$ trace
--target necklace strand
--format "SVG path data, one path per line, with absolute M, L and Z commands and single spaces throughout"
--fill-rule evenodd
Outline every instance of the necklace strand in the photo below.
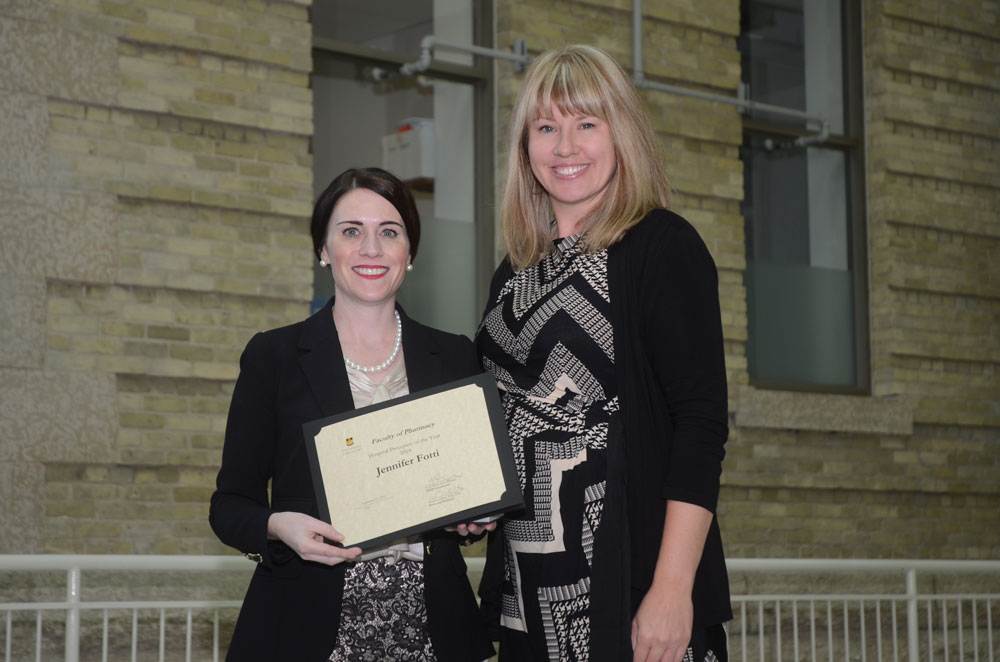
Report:
M 396 326 L 396 332 L 394 345 L 390 356 L 383 362 L 374 366 L 361 366 L 353 361 L 345 355 L 344 360 L 347 366 L 363 373 L 369 373 L 381 371 L 393 363 L 397 356 L 401 347 L 401 321 L 398 311 L 394 311 Z

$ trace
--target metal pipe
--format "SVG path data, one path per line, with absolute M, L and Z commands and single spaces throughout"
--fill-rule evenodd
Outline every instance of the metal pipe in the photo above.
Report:
M 909 662 L 918 662 L 919 658 L 918 641 L 918 629 L 917 590 L 916 569 L 912 568 L 906 571 L 907 618 L 907 626 L 908 658 Z
M 647 80 L 644 73 L 643 64 L 642 0 L 633 0 L 632 29 L 633 33 L 633 68 L 632 79 L 637 88 L 651 90 L 737 106 L 749 112 L 760 111 L 816 123 L 821 129 L 814 135 L 800 137 L 794 143 L 803 146 L 825 142 L 830 134 L 829 123 L 822 118 L 800 110 L 754 101 L 748 97 L 740 96 L 735 97 L 701 91 Z M 430 68 L 432 61 L 432 54 L 435 49 L 448 50 L 510 61 L 516 64 L 518 73 L 533 60 L 526 53 L 524 42 L 520 40 L 514 44 L 514 52 L 510 52 L 470 45 L 441 42 L 432 35 L 426 35 L 421 41 L 421 52 L 418 59 L 400 66 L 399 72 L 404 75 L 420 74 Z M 388 77 L 388 73 L 378 68 L 374 73 L 376 80 L 383 80 Z
M 643 65 L 642 0 L 632 0 L 633 66 L 632 79 L 637 88 L 652 90 L 734 105 L 748 111 L 756 110 L 818 123 L 821 127 L 820 132 L 812 136 L 799 138 L 795 143 L 801 146 L 825 142 L 829 136 L 829 123 L 822 118 L 797 110 L 754 101 L 748 98 L 736 97 L 714 94 L 646 80 Z
M 509 52 L 472 45 L 457 44 L 439 41 L 434 35 L 426 35 L 421 41 L 421 55 L 416 61 L 402 65 L 399 71 L 404 75 L 410 75 L 425 71 L 430 67 L 432 60 L 432 51 L 436 49 L 446 50 L 507 60 L 523 66 L 529 64 L 532 59 L 523 52 L 523 41 L 519 52 Z
M 734 97 L 701 91 L 647 80 L 640 70 L 638 77 L 633 72 L 633 79 L 637 88 L 657 91 L 737 106 L 750 112 L 755 110 L 789 117 L 819 124 L 820 129 L 816 134 L 801 137 L 795 140 L 795 145 L 804 146 L 826 142 L 830 134 L 829 122 L 820 117 L 812 115 L 807 112 L 766 103 L 754 101 L 748 98 Z M 641 54 L 638 59 L 641 60 Z
M 79 568 L 83 571 L 99 570 L 136 571 L 178 571 L 199 572 L 240 571 L 251 575 L 256 565 L 237 555 L 124 555 L 56 554 L 12 555 L 0 554 L 0 571 L 65 571 L 71 568 Z M 727 565 L 730 572 L 761 571 L 798 572 L 821 571 L 826 572 L 849 571 L 903 572 L 913 570 L 920 572 L 959 573 L 981 572 L 988 573 L 1000 572 L 1000 560 L 826 559 L 762 558 L 758 559 L 728 558 Z
M 79 662 L 80 632 L 80 593 L 81 571 L 80 567 L 70 567 L 67 572 L 67 603 L 65 633 L 65 662 Z
M 414 62 L 403 64 L 400 68 L 400 72 L 404 75 L 410 75 L 425 71 L 431 65 L 431 51 L 434 39 L 433 35 L 427 35 L 421 41 L 421 53 L 418 59 Z
M 825 120 L 820 120 L 821 124 L 820 130 L 818 133 L 808 136 L 801 136 L 794 141 L 795 145 L 800 146 L 805 146 L 824 143 L 829 138 L 830 130 L 829 122 Z
M 76 567 L 82 571 L 100 570 L 123 571 L 128 570 L 147 571 L 151 570 L 204 571 L 243 571 L 250 575 L 256 566 L 239 555 L 152 555 L 42 554 L 8 555 L 0 553 L 0 571 L 65 571 Z
M 747 98 L 734 97 L 701 91 L 652 81 L 645 80 L 637 85 L 640 89 L 647 89 L 685 96 L 732 105 L 751 111 L 755 110 L 782 115 L 819 123 L 824 123 L 823 119 L 803 111 L 751 100 Z
M 644 80 L 643 64 L 642 21 L 642 0 L 633 0 L 633 72 L 632 76 L 633 80 L 638 87 Z
M 479 55 L 501 59 L 523 64 L 530 64 L 532 58 L 524 54 L 507 52 L 478 46 L 447 43 L 434 39 L 432 47 L 448 50 Z

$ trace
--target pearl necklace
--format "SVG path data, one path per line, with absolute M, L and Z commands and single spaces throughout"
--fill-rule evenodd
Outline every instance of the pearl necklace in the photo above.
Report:
M 363 373 L 369 373 L 378 372 L 388 367 L 397 358 L 401 345 L 401 321 L 398 311 L 394 311 L 396 326 L 396 334 L 393 349 L 389 357 L 381 363 L 374 366 L 361 366 L 353 361 L 345 355 L 344 360 L 347 366 Z

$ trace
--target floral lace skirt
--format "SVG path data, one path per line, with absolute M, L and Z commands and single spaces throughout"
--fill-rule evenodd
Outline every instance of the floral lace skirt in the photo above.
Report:
M 328 662 L 383 662 L 387 660 L 414 662 L 434 662 L 435 658 L 427 627 L 426 607 L 424 597 L 424 568 L 422 563 L 405 559 L 395 560 L 389 556 L 350 564 L 346 569 L 341 618 L 337 642 Z

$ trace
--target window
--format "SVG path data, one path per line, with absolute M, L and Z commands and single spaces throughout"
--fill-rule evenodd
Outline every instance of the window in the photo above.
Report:
M 860 26 L 857 0 L 743 0 L 740 45 L 743 63 L 743 82 L 752 101 L 799 111 L 817 119 L 807 120 L 767 108 L 753 108 L 745 115 L 743 148 L 747 267 L 745 277 L 748 306 L 748 367 L 752 384 L 766 387 L 855 392 L 865 392 L 869 385 L 861 123 Z
M 419 60 L 423 39 L 429 35 L 450 44 L 485 45 L 491 34 L 491 4 L 469 0 L 314 0 L 311 11 L 313 29 L 314 187 L 317 197 L 336 175 L 348 167 L 381 166 L 393 172 L 411 186 L 421 218 L 421 239 L 413 271 L 407 275 L 397 298 L 411 317 L 431 326 L 471 336 L 475 331 L 493 269 L 493 223 L 489 195 L 492 191 L 492 61 L 462 53 L 435 50 L 429 67 L 418 75 L 400 75 L 400 65 Z M 315 268 L 314 308 L 322 305 L 333 292 L 329 271 Z M 394 148 L 383 149 L 383 137 L 397 134 L 401 139 Z M 395 158 L 385 155 L 395 148 Z

